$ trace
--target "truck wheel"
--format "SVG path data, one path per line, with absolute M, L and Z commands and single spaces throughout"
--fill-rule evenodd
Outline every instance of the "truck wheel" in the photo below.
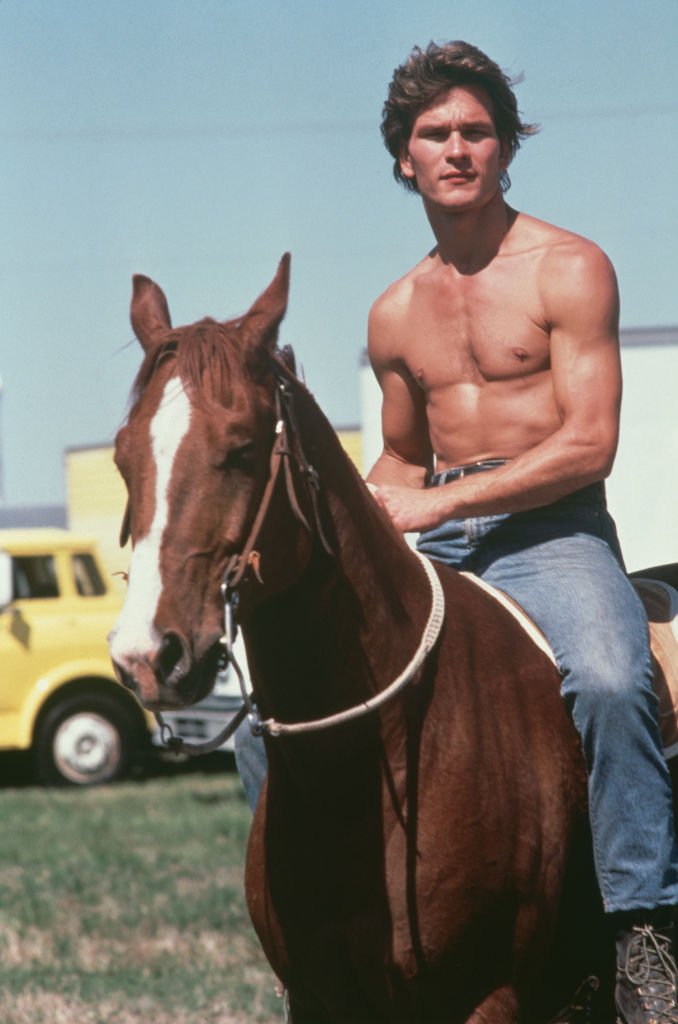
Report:
M 108 783 L 124 777 L 128 771 L 140 746 L 141 736 L 138 720 L 133 711 L 123 706 L 120 701 L 106 694 L 75 694 L 58 701 L 51 707 L 38 726 L 34 744 L 36 771 L 39 781 L 46 785 L 69 786 L 88 786 Z

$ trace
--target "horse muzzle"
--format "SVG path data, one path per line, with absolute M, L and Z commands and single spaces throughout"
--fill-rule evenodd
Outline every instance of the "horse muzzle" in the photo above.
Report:
M 168 630 L 162 636 L 154 649 L 143 653 L 135 650 L 125 652 L 118 643 L 114 632 L 109 639 L 112 661 L 119 682 L 132 692 L 149 711 L 156 711 L 181 709 L 202 700 L 212 690 L 218 669 L 220 650 L 218 645 L 211 646 L 205 655 L 196 661 L 180 636 Z

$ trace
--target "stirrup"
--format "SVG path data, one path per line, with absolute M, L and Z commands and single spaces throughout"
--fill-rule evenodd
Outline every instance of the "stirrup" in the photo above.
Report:
M 592 1018 L 593 1002 L 600 985 L 599 979 L 592 975 L 585 979 L 576 990 L 568 1005 L 561 1010 L 548 1024 L 587 1024 Z

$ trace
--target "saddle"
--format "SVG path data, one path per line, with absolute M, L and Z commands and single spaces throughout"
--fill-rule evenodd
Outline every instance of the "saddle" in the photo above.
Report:
M 678 591 L 665 582 L 647 578 L 635 578 L 631 580 L 648 614 L 654 677 L 654 688 L 659 701 L 659 718 L 662 741 L 667 760 L 678 755 Z M 470 580 L 491 595 L 507 608 L 531 638 L 555 665 L 555 658 L 542 632 L 515 601 L 480 578 L 468 573 L 462 573 Z

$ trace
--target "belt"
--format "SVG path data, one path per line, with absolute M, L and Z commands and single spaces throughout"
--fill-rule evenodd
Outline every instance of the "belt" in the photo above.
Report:
M 438 486 L 449 482 L 453 480 L 461 479 L 466 476 L 496 468 L 506 464 L 510 460 L 506 459 L 489 459 L 476 462 L 458 467 L 454 467 L 438 473 L 433 474 L 430 478 L 428 486 Z

